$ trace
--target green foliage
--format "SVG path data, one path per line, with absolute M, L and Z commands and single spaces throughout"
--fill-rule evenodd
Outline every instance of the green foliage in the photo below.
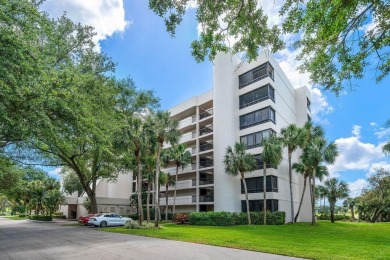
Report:
M 199 39 L 192 42 L 192 54 L 197 62 L 203 62 L 208 55 L 209 60 L 213 60 L 218 52 L 225 52 L 230 51 L 234 53 L 246 52 L 249 61 L 255 60 L 258 54 L 259 48 L 271 48 L 274 53 L 283 47 L 283 42 L 279 39 L 280 31 L 276 25 L 269 28 L 267 24 L 268 17 L 264 13 L 257 0 L 249 0 L 245 1 L 237 0 L 231 0 L 227 1 L 197 1 L 196 18 L 201 27 Z M 181 1 L 165 0 L 167 1 L 149 0 L 149 8 L 164 19 L 167 31 L 171 36 L 175 36 L 176 28 L 181 22 L 185 13 L 188 9 L 189 0 Z M 230 40 L 234 38 L 235 42 L 230 44 Z
M 248 224 L 247 214 L 242 212 L 238 213 L 233 213 L 221 211 L 222 212 L 214 212 L 193 212 L 189 214 L 189 222 L 191 225 L 212 226 L 223 226 L 244 225 Z M 285 223 L 285 212 L 281 212 L 279 211 L 271 213 L 272 212 L 267 211 L 266 224 L 269 225 L 281 225 Z M 251 216 L 252 224 L 259 225 L 264 225 L 264 216 L 263 212 L 250 212 Z
M 172 221 L 175 222 L 182 224 L 190 222 L 189 221 L 189 215 L 192 213 L 181 212 L 183 213 L 175 213 L 172 218 Z
M 283 24 L 283 30 L 287 33 L 302 33 L 302 38 L 294 44 L 297 49 L 301 49 L 298 59 L 303 61 L 301 71 L 309 72 L 311 81 L 315 84 L 321 85 L 337 94 L 346 88 L 346 83 L 353 78 L 359 79 L 363 77 L 365 69 L 372 64 L 372 68 L 377 70 L 377 82 L 387 76 L 390 70 L 390 54 L 388 48 L 390 37 L 389 31 L 390 5 L 388 1 L 340 1 L 312 0 L 304 2 L 297 0 L 288 0 L 283 7 L 280 14 L 287 16 Z
M 236 142 L 233 148 L 229 146 L 226 149 L 223 162 L 225 168 L 225 172 L 230 175 L 235 176 L 240 175 L 242 182 L 244 185 L 244 189 L 247 207 L 248 224 L 251 224 L 249 209 L 248 195 L 247 188 L 245 180 L 245 173 L 250 172 L 256 170 L 257 166 L 256 160 L 254 158 L 252 154 L 247 153 L 247 148 L 246 144 L 240 142 Z
M 31 220 L 44 221 L 52 221 L 53 219 L 53 217 L 52 216 L 36 215 L 33 215 L 29 216 L 30 221 Z
M 357 210 L 359 211 L 359 215 L 366 220 L 373 222 L 378 221 L 380 215 L 385 213 L 389 214 L 390 210 L 390 171 L 386 170 L 382 168 L 377 168 L 375 174 L 368 178 L 369 183 L 369 187 L 363 191 L 361 196 L 357 198 Z
M 350 221 L 353 219 L 350 217 L 345 215 L 335 214 L 334 215 L 334 221 Z M 318 218 L 316 219 L 321 220 L 331 220 L 331 215 L 327 214 L 322 214 L 316 217 Z
M 127 229 L 159 229 L 163 228 L 161 226 L 155 227 L 154 223 L 147 223 L 145 220 L 140 226 L 138 222 L 134 221 L 127 221 L 124 227 Z
M 63 179 L 63 187 L 64 191 L 68 194 L 73 194 L 71 193 L 77 192 L 80 197 L 83 191 L 83 187 L 78 176 L 75 173 L 71 172 L 67 172 L 69 173 L 65 173 Z

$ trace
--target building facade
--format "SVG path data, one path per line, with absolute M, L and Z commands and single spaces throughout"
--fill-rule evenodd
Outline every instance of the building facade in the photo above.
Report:
M 170 109 L 171 115 L 180 122 L 179 127 L 183 135 L 180 142 L 185 144 L 192 155 L 192 163 L 183 169 L 180 169 L 177 186 L 176 211 L 224 211 L 237 212 L 246 210 L 245 197 L 240 177 L 231 176 L 225 173 L 223 161 L 227 146 L 233 146 L 235 142 L 241 141 L 247 144 L 249 153 L 254 154 L 258 164 L 258 170 L 246 174 L 250 205 L 250 210 L 261 210 L 263 201 L 263 166 L 261 156 L 262 148 L 260 144 L 262 139 L 273 133 L 280 133 L 281 129 L 292 123 L 302 127 L 310 118 L 310 92 L 306 87 L 294 88 L 274 58 L 263 51 L 255 63 L 242 62 L 238 57 L 219 53 L 214 61 L 214 89 L 199 96 L 193 97 Z M 267 166 L 266 190 L 267 194 L 267 208 L 272 211 L 286 211 L 286 220 L 290 220 L 290 196 L 289 189 L 287 152 L 285 148 L 282 163 L 276 167 Z M 294 204 L 296 212 L 302 192 L 303 178 L 294 173 L 292 177 Z M 310 207 L 309 192 L 306 193 L 299 221 L 310 221 Z M 173 187 L 169 187 L 169 205 L 173 204 Z M 176 168 L 172 165 L 164 170 L 175 176 Z M 298 151 L 293 156 L 293 162 L 298 160 Z M 165 206 L 165 198 L 161 198 L 161 205 Z
M 261 210 L 263 201 L 263 165 L 261 157 L 262 148 L 260 144 L 262 139 L 273 133 L 280 133 L 281 129 L 292 123 L 302 127 L 310 118 L 310 92 L 306 87 L 294 88 L 272 55 L 263 51 L 255 62 L 242 62 L 238 57 L 227 54 L 218 54 L 214 62 L 213 90 L 191 98 L 169 109 L 171 116 L 179 120 L 179 128 L 182 134 L 180 142 L 185 144 L 192 157 L 191 163 L 183 169 L 179 169 L 176 200 L 176 212 L 207 211 L 228 211 L 233 212 L 246 211 L 245 197 L 239 175 L 235 177 L 225 174 L 223 160 L 227 146 L 233 146 L 235 142 L 241 141 L 247 144 L 249 153 L 254 154 L 258 164 L 258 169 L 246 175 L 251 210 Z M 136 179 L 130 174 L 125 174 L 115 183 L 109 183 L 103 180 L 97 186 L 97 199 L 99 211 L 108 211 L 123 214 L 129 214 L 130 197 L 136 186 Z M 290 220 L 290 200 L 287 153 L 285 148 L 282 163 L 277 166 L 267 166 L 266 190 L 267 194 L 267 208 L 271 211 L 286 211 L 286 220 Z M 296 212 L 302 192 L 303 182 L 302 176 L 292 173 L 294 206 Z M 309 193 L 308 188 L 298 221 L 311 221 L 311 214 Z M 73 197 L 66 199 L 73 202 L 64 208 L 70 215 L 70 207 L 78 207 L 77 216 L 87 213 L 80 205 L 84 198 Z M 169 186 L 168 191 L 168 212 L 172 211 L 174 186 Z M 160 203 L 163 213 L 166 206 L 165 187 L 161 187 L 161 195 Z M 172 164 L 162 170 L 175 176 L 177 168 Z M 298 160 L 299 151 L 293 154 L 293 163 Z

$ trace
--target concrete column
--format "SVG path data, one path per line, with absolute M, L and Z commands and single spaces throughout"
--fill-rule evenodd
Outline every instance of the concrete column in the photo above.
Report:
M 236 68 L 240 61 L 238 57 L 227 54 L 218 53 L 214 61 L 214 115 L 213 119 L 214 133 L 214 195 L 215 211 L 227 211 L 234 212 L 241 211 L 240 192 L 240 182 L 238 177 L 233 177 L 225 173 L 223 161 L 227 145 L 233 146 L 236 140 L 236 134 L 239 128 L 238 110 L 239 106 L 239 101 L 238 92 L 239 86 L 238 75 L 236 72 Z

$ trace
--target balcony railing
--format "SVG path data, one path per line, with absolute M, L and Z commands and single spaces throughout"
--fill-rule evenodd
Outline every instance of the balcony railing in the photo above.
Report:
M 178 181 L 176 185 L 176 189 L 179 190 L 184 189 L 188 189 L 193 187 L 192 184 L 192 180 L 186 180 L 182 181 Z M 165 186 L 161 186 L 160 190 L 161 192 L 166 191 L 166 187 Z M 168 187 L 168 190 L 174 190 L 174 185 Z
M 199 202 L 214 202 L 214 195 L 200 195 L 199 198 Z
M 191 116 L 193 117 L 189 117 L 184 119 L 180 121 L 179 122 L 179 129 L 183 128 L 192 124 L 196 122 L 196 116 Z
M 196 131 L 192 131 L 194 132 L 187 133 L 182 135 L 180 139 L 179 143 L 183 143 L 191 140 L 195 138 L 196 138 Z
M 196 196 L 194 194 L 192 197 L 192 203 L 196 203 Z
M 212 167 L 213 165 L 213 160 L 209 159 L 209 160 L 200 161 L 199 166 L 199 168 L 203 168 Z
M 201 144 L 199 147 L 199 151 L 201 152 L 213 149 L 213 144 L 212 142 L 210 143 Z
M 199 130 L 199 136 L 200 136 L 214 132 L 213 131 L 213 125 L 211 124 L 212 125 L 208 125 L 204 127 Z
M 200 178 L 199 181 L 199 185 L 205 185 L 214 184 L 214 180 L 211 178 Z
M 199 114 L 199 120 L 201 120 L 205 118 L 209 117 L 213 115 L 213 108 L 211 108 L 209 109 L 204 111 Z
M 177 196 L 176 199 L 175 204 L 178 205 L 188 205 L 193 203 L 193 196 Z M 160 198 L 160 204 L 161 206 L 165 206 L 166 204 L 166 198 Z M 168 205 L 173 205 L 173 197 L 168 197 Z

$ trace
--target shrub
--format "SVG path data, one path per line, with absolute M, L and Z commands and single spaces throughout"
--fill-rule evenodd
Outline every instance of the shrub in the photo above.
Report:
M 175 213 L 172 218 L 173 223 L 174 222 L 177 222 L 182 224 L 190 222 L 189 221 L 189 213 L 183 212 L 185 213 Z
M 189 214 L 189 223 L 192 225 L 217 226 L 224 226 L 243 225 L 247 225 L 247 213 L 242 212 L 238 213 L 224 212 L 214 212 L 193 212 Z M 272 213 L 268 211 L 267 214 L 267 225 L 280 225 L 285 223 L 285 212 L 276 212 Z M 263 212 L 250 212 L 252 224 L 259 225 L 263 224 Z
M 145 220 L 140 227 L 137 221 L 127 221 L 125 224 L 125 228 L 128 229 L 158 229 L 162 228 L 160 226 L 156 228 L 152 222 L 148 223 Z
M 53 217 L 52 219 L 52 216 L 35 215 L 34 215 L 32 215 L 30 216 L 29 217 L 30 220 L 47 221 L 52 221 Z
M 18 217 L 21 218 L 25 218 L 29 215 L 23 214 L 19 214 Z
M 335 214 L 334 216 L 334 220 L 337 221 L 350 221 L 351 219 L 352 218 L 344 215 Z M 330 215 L 326 214 L 322 214 L 316 217 L 318 218 L 316 219 L 321 220 L 329 220 L 330 222 Z

